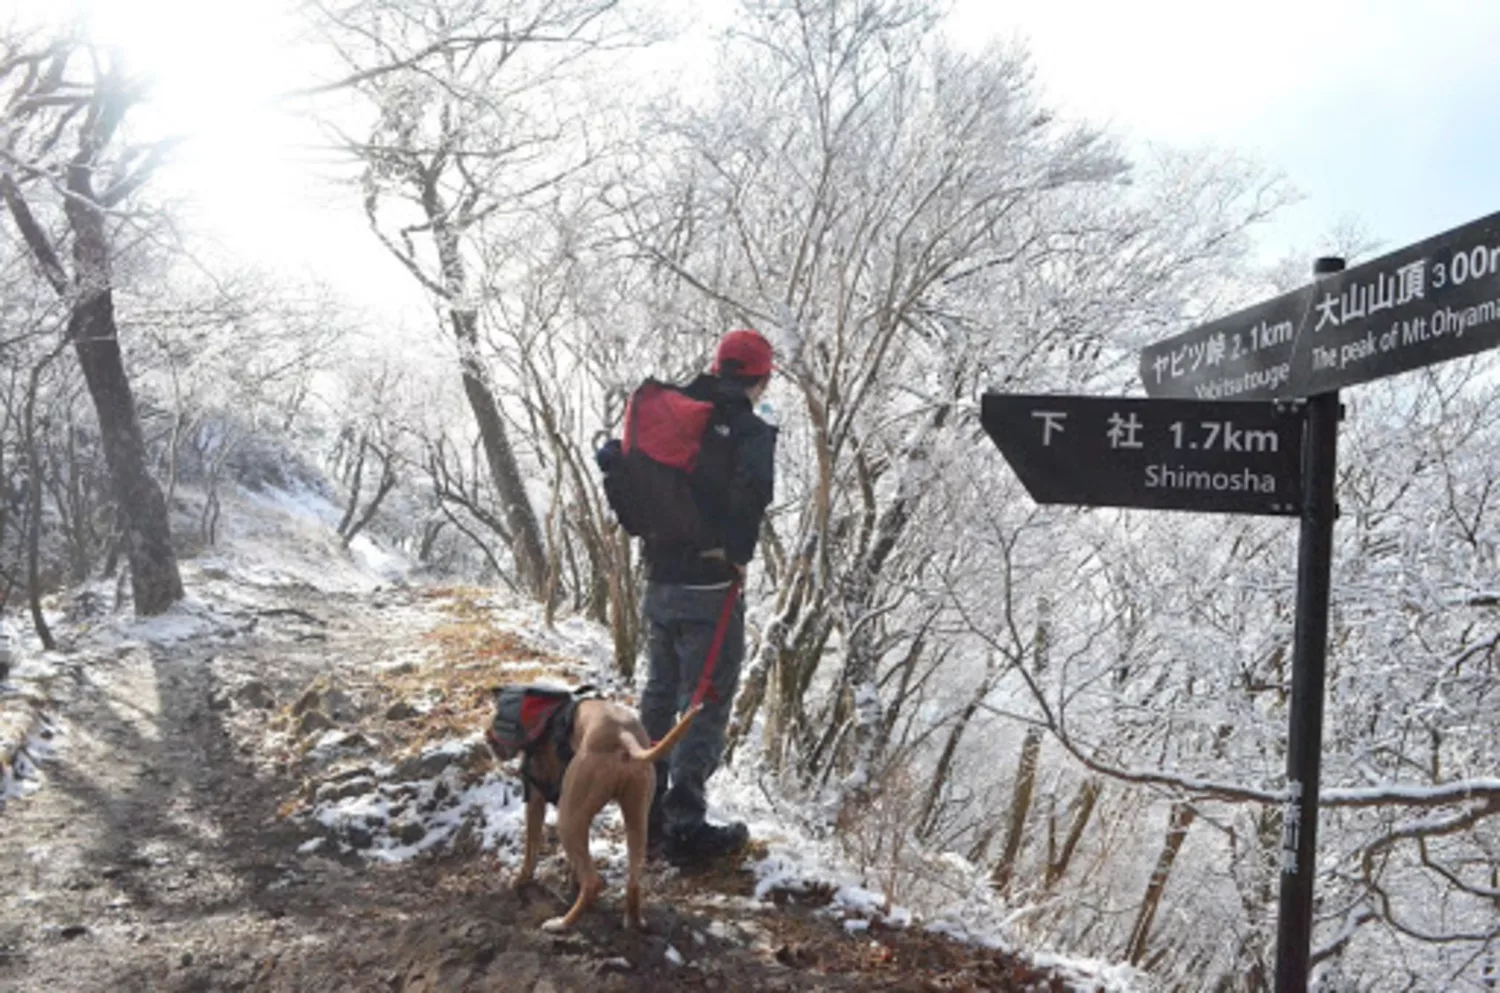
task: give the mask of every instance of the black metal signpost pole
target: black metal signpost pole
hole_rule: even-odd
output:
[[[1304,504],[1301,518],[1287,770],[1288,799],[1284,808],[1276,981],[1276,993],[1305,993],[1308,985],[1316,852],[1333,528],[1336,515],[1335,480],[1337,464],[1337,440],[1341,409],[1337,389],[1308,398],[1303,475]],[[1343,271],[1343,259],[1322,257],[1315,262],[1314,273],[1320,277]]]

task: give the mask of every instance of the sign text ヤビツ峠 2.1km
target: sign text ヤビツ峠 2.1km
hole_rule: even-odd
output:
[[[1500,346],[1500,214],[1494,214],[1194,329],[1143,349],[1139,370],[1147,393],[1154,397],[1192,397],[1205,400],[1306,397]]]
[[[1296,402],[1220,401],[987,393],[981,397],[981,423],[1036,503],[1289,515],[1300,512],[1304,405]]]

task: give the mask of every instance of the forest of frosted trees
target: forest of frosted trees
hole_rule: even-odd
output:
[[[218,494],[233,486],[319,489],[346,508],[339,532],[376,534],[435,576],[462,577],[609,627],[623,677],[639,654],[640,561],[606,507],[591,454],[641,377],[682,378],[705,365],[722,330],[753,325],[777,346],[778,489],[750,583],[751,651],[731,732],[732,762],[753,763],[786,815],[837,839],[874,884],[916,908],[986,885],[1005,897],[1018,938],[1143,967],[1174,989],[1267,990],[1274,959],[1296,553],[1295,519],[1036,507],[977,424],[983,390],[1137,395],[1140,347],[1305,281],[1310,257],[1272,268],[1256,262],[1257,227],[1294,198],[1287,183],[1229,150],[1133,146],[1043,100],[1023,50],[952,46],[935,7],[910,0],[743,0],[700,88],[661,91],[648,70],[674,22],[617,0],[311,0],[297,8],[308,77],[284,101],[322,136],[307,178],[357,216],[426,309],[399,322],[309,273],[297,280],[197,243],[170,183],[171,138],[137,123],[153,97],[128,63],[71,27],[7,25],[0,44],[0,589],[9,622],[46,632],[40,599],[73,583],[114,577],[119,608],[156,614],[183,595],[176,563],[217,541]],[[1480,355],[1344,391],[1313,957],[1334,989],[1473,987],[1500,952],[1500,400],[1495,361]],[[1372,244],[1324,244],[1357,260]],[[187,490],[203,498],[173,517]]]

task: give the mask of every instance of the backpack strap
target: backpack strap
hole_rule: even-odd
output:
[[[571,740],[576,712],[578,704],[587,700],[604,698],[604,694],[596,687],[590,684],[583,684],[574,690],[571,697],[554,712],[550,719],[550,734],[555,745],[559,759],[564,769],[574,756]]]
[[[535,755],[534,751],[528,751],[524,755],[520,770],[523,784],[523,800],[529,801],[534,792],[541,794],[547,802],[555,806],[560,802],[561,777],[554,783],[544,782],[535,775],[534,763]]]

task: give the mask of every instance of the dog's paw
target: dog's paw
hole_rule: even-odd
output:
[[[554,934],[563,933],[568,930],[568,924],[565,917],[559,916],[547,920],[541,926],[541,930],[545,932]]]

